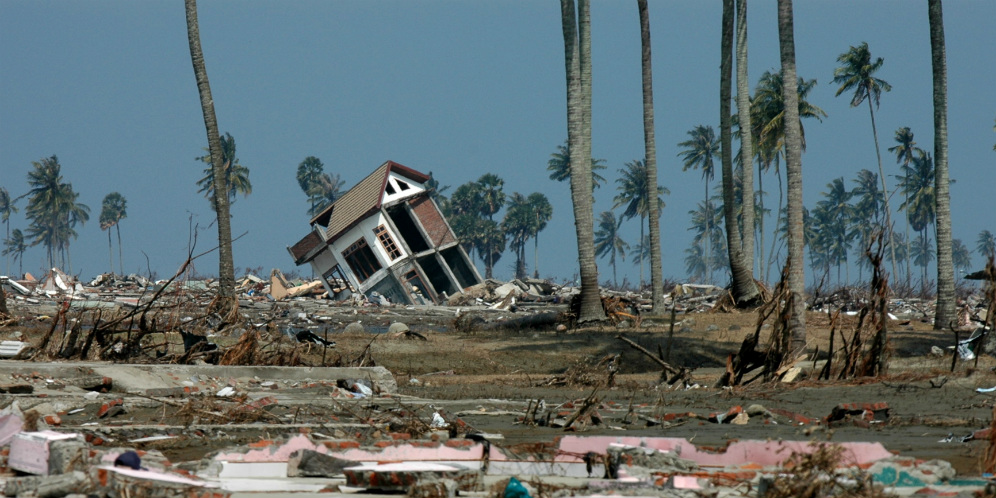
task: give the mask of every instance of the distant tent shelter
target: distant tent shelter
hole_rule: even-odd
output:
[[[403,304],[441,303],[449,296],[482,282],[481,277],[460,244],[439,208],[430,196],[426,184],[430,176],[388,160],[311,220],[312,231],[288,249],[296,265],[310,263],[333,299],[344,300],[356,293],[370,296],[375,292],[394,303]]]

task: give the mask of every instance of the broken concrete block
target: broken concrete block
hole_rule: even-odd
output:
[[[826,418],[826,422],[830,425],[837,423],[851,421],[870,423],[881,423],[889,418],[889,407],[887,403],[883,402],[877,403],[846,403],[837,405]]]
[[[17,434],[11,442],[8,466],[12,469],[27,473],[39,475],[45,475],[62,473],[82,466],[83,451],[85,447],[82,436],[78,434],[65,434],[49,431],[23,432]]]
[[[40,476],[16,477],[7,479],[4,488],[4,495],[9,496],[36,496],[40,498],[59,497],[74,493],[86,493],[94,488],[83,471],[74,471],[70,473],[51,476]]]
[[[0,344],[0,358],[12,358],[16,357],[25,349],[31,345],[29,343],[20,341],[2,341]]]
[[[335,477],[343,474],[343,469],[360,465],[360,462],[342,459],[315,451],[306,449],[302,449],[291,454],[288,460],[287,471],[287,477]]]
[[[457,496],[458,487],[457,482],[450,479],[429,479],[417,483],[408,488],[407,495],[410,498],[452,498]]]
[[[457,483],[457,488],[462,491],[476,491],[482,489],[482,471],[457,465],[431,463],[425,462],[409,462],[378,465],[350,467],[343,470],[349,486],[386,491],[406,491],[412,486],[420,482],[435,479],[451,479]]]
[[[216,484],[192,479],[176,474],[166,473],[148,470],[136,470],[120,467],[99,467],[97,471],[98,490],[102,496],[111,496],[137,498],[226,498],[230,496],[230,492],[218,488]]]
[[[875,482],[888,486],[905,487],[910,486],[921,487],[948,481],[955,477],[956,473],[950,463],[941,460],[919,461],[911,457],[896,457],[878,461],[869,468],[868,472]]]
[[[606,450],[611,463],[615,468],[624,465],[631,467],[641,467],[655,471],[674,472],[689,472],[699,467],[695,462],[681,458],[677,453],[650,448],[616,444],[610,444]]]
[[[0,393],[19,394],[29,394],[33,393],[33,387],[31,384],[21,383],[14,383],[12,384],[0,384]]]

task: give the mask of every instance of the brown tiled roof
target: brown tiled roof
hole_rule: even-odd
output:
[[[357,223],[380,208],[385,186],[390,172],[394,172],[410,179],[417,183],[424,183],[430,179],[427,175],[392,161],[387,161],[358,183],[328,207],[312,219],[312,223],[323,218],[328,217],[326,240],[331,243]]]
[[[295,261],[295,264],[299,265],[308,261],[307,257],[309,253],[317,247],[323,242],[321,237],[313,230],[299,241],[288,249]]]

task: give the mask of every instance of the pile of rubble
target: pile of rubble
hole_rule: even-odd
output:
[[[870,427],[889,422],[889,408],[886,404],[844,403],[820,417],[756,405],[712,413],[680,412],[586,400],[541,408],[548,416],[529,417],[535,405],[493,399],[473,410],[450,412],[441,401],[399,396],[393,376],[383,368],[308,370],[274,367],[175,366],[26,364],[36,370],[28,374],[22,365],[0,363],[0,377],[7,376],[0,419],[0,482],[6,496],[223,497],[243,493],[307,492],[402,492],[414,497],[493,496],[515,490],[539,497],[621,495],[658,497],[853,496],[918,495],[966,496],[987,489],[988,480],[958,478],[949,463],[898,456],[875,442],[827,443],[774,440],[731,440],[720,448],[697,445],[682,437],[564,434],[570,424],[547,424],[548,439],[537,433],[536,442],[509,443],[502,434],[482,432],[466,419],[488,415],[509,417],[521,425],[537,419],[572,419],[585,412],[587,426],[620,424],[617,431],[642,424],[678,426],[687,421],[725,425],[800,426],[823,430],[845,426]],[[822,486],[819,495],[799,495],[803,486],[817,482]],[[188,455],[176,462],[166,455]]]

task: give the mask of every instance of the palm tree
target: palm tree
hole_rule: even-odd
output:
[[[976,242],[976,252],[985,259],[996,257],[996,237],[990,230],[982,230],[978,235]]]
[[[952,255],[952,237],[948,161],[947,104],[947,80],[946,53],[943,22],[942,5],[941,0],[928,0],[928,12],[931,48],[934,120],[934,141],[936,204],[937,273],[937,297],[934,330],[945,330],[956,318],[955,288],[954,269]]]
[[[99,221],[101,230],[107,230],[110,256],[110,270],[113,274],[113,258],[111,250],[111,242],[110,227],[116,227],[119,247],[119,264],[120,274],[124,276],[123,265],[123,257],[122,253],[119,222],[123,219],[127,217],[126,207],[127,201],[119,192],[113,192],[104,197],[102,204],[102,208]]]
[[[854,207],[848,202],[853,194],[845,189],[843,176],[827,184],[828,191],[823,193],[825,199],[818,202],[816,212],[825,213],[825,220],[822,226],[823,234],[826,238],[826,247],[830,259],[837,267],[837,276],[838,286],[840,282],[840,269],[842,262],[845,267],[845,284],[850,284],[847,260],[847,255],[858,233],[850,228],[854,215]]]
[[[249,168],[241,165],[236,155],[236,146],[234,138],[228,132],[220,138],[225,168],[226,181],[229,187],[228,191],[229,204],[234,203],[236,194],[240,193],[245,197],[252,193],[252,187],[249,177]],[[196,183],[200,188],[198,193],[204,193],[206,198],[210,199],[214,197],[214,171],[211,165],[211,158],[210,153],[197,159],[208,164],[204,171],[204,176]]]
[[[488,219],[478,218],[477,224],[477,231],[475,239],[477,253],[485,263],[485,278],[492,278],[494,265],[500,260],[503,252],[505,251],[507,242],[506,234],[501,228],[497,222]]]
[[[722,250],[722,242],[724,235],[721,222],[722,217],[710,198],[697,204],[697,209],[687,211],[691,218],[691,225],[688,229],[694,233],[693,243],[703,247],[711,246],[716,250],[711,254],[705,250],[702,259],[707,262],[706,284],[712,281],[712,274],[715,269],[721,268],[727,263],[723,260],[726,252]],[[722,262],[719,266],[716,262]]]
[[[747,8],[747,0],[738,0],[736,4],[736,82],[737,124],[740,130],[753,130],[752,118],[750,110],[750,96],[748,76]],[[740,156],[748,160],[741,162],[741,204],[746,205],[756,198],[753,179],[753,158],[755,154],[754,133],[745,133],[740,135]],[[752,273],[754,268],[755,218],[755,209],[745,209],[742,215],[742,244],[743,258]],[[763,214],[763,202],[760,207]]]
[[[538,263],[538,233],[545,229],[548,223],[552,218],[553,210],[552,206],[546,196],[538,191],[529,195],[527,199],[532,215],[530,226],[530,234],[534,241],[534,278],[539,278]]]
[[[884,229],[881,222],[885,219],[883,214],[884,202],[883,194],[878,187],[879,183],[878,175],[866,169],[862,169],[853,181],[855,186],[850,195],[858,200],[853,206],[853,219],[863,221],[854,223],[854,231],[857,237],[856,258],[859,270],[859,281],[863,281],[863,269],[867,268],[871,270],[870,262],[865,253],[879,231]]]
[[[791,308],[788,327],[791,339],[790,351],[798,352],[805,348],[806,339],[805,316],[805,285],[803,253],[804,245],[803,233],[802,168],[801,156],[802,150],[802,136],[799,112],[799,95],[797,86],[783,84],[784,118],[784,142],[788,198],[787,209],[789,280],[789,291],[791,295]],[[797,81],[794,36],[794,22],[791,0],[778,0],[778,26],[782,81]]]
[[[954,267],[958,272],[959,274],[964,272],[972,267],[971,255],[969,250],[960,239],[952,239],[952,259]]]
[[[31,245],[41,244],[46,246],[49,266],[55,266],[55,255],[60,254],[60,266],[67,265],[69,242],[78,236],[75,227],[77,223],[82,224],[89,220],[90,207],[77,202],[79,194],[74,191],[70,183],[64,183],[61,174],[61,166],[55,155],[33,163],[33,168],[27,176],[30,189],[28,193],[29,199],[25,214],[31,222],[27,236],[32,239]],[[67,268],[72,271],[70,259]]]
[[[874,112],[874,108],[879,106],[881,93],[891,91],[891,85],[885,81],[873,75],[882,67],[884,60],[880,57],[873,61],[867,42],[863,42],[858,47],[851,46],[848,51],[838,56],[837,61],[842,65],[835,69],[833,83],[841,84],[834,96],[839,96],[845,92],[854,90],[850,104],[853,108],[867,101],[870,115],[876,154],[883,191],[886,199],[886,217],[885,221],[888,232],[890,251],[894,251],[894,240],[892,236],[891,211],[889,204],[889,194],[885,179],[877,135]],[[896,273],[893,253],[892,275]]]
[[[0,221],[4,222],[6,226],[6,233],[5,240],[9,238],[11,234],[10,229],[10,216],[18,211],[14,204],[14,202],[6,188],[0,186]],[[7,260],[5,273],[9,273],[10,259],[8,256]]]
[[[686,255],[684,259],[686,272],[691,279],[696,280],[704,280],[707,272],[707,265],[703,250],[701,245],[694,242],[692,246],[684,250]]]
[[[936,195],[935,172],[932,156],[928,153],[922,157],[914,159],[912,166],[903,168],[904,176],[899,185],[908,200],[901,205],[899,209],[905,211],[912,228],[921,234],[919,240],[913,243],[910,253],[914,258],[918,257],[917,250],[923,250],[930,247],[927,230],[936,221]],[[933,261],[933,256],[928,258],[920,253],[918,261],[913,261],[918,265],[924,261]],[[926,283],[926,268],[924,266],[922,284]]]
[[[28,246],[27,245],[23,234],[20,229],[14,229],[4,242],[5,247],[2,254],[5,256],[12,257],[13,260],[19,264],[19,269],[18,274],[23,276],[23,255],[26,251]]]
[[[655,223],[659,224],[660,209],[657,210],[657,216],[651,217],[651,201],[655,202],[657,206],[664,206],[664,201],[660,196],[671,193],[665,187],[657,186],[657,197],[653,199],[649,192],[650,190],[647,180],[649,176],[646,163],[641,160],[634,160],[625,164],[625,168],[619,169],[620,177],[616,180],[618,193],[614,198],[613,209],[625,206],[621,219],[631,219],[636,216],[640,216],[640,240],[643,240],[645,224],[643,220],[647,219],[651,229]],[[640,269],[640,287],[644,284],[642,263]]]
[[[477,181],[478,188],[477,190],[480,197],[480,214],[493,221],[493,215],[497,213],[505,204],[506,197],[503,191],[504,180],[494,174],[488,173],[481,176]],[[494,252],[493,248],[489,248],[485,253],[489,259],[487,262],[488,267],[493,267],[494,262],[493,257]]]
[[[935,253],[931,238],[924,235],[914,241],[910,248],[913,259],[913,263],[921,267],[922,271],[921,284],[921,292],[926,292],[926,286],[928,281],[927,270],[928,265],[935,259]]]
[[[732,297],[738,307],[755,305],[760,298],[760,294],[753,278],[753,263],[746,259],[743,247],[737,213],[737,205],[742,203],[742,199],[735,199],[735,182],[733,168],[731,111],[732,62],[734,21],[734,0],[723,0],[721,40],[720,103],[720,128],[722,185],[726,233],[726,245],[729,256],[730,272],[732,276]],[[748,204],[754,197],[748,197]]]
[[[196,0],[185,0],[185,12],[188,36],[188,42],[194,74],[198,89],[211,160],[213,203],[213,208],[217,215],[219,247],[219,275],[218,298],[215,302],[217,309],[226,311],[234,308],[237,302],[234,297],[234,270],[230,216],[230,199],[228,195],[215,195],[219,192],[229,192],[228,175],[229,165],[225,163],[225,157],[218,131],[217,120],[199,35]]]
[[[565,140],[565,144],[557,146],[557,152],[552,153],[547,165],[547,170],[550,172],[549,179],[561,182],[570,180],[571,169],[570,152],[567,142]],[[592,159],[592,189],[599,188],[607,180],[596,172],[606,169],[605,159]]]
[[[629,248],[629,244],[622,239],[619,233],[619,229],[623,220],[622,215],[617,219],[611,211],[605,211],[600,214],[598,225],[598,229],[594,234],[594,246],[596,256],[601,257],[609,256],[609,263],[613,269],[613,283],[618,288],[617,271],[617,256],[624,262],[626,253]]]
[[[783,97],[783,79],[780,71],[766,71],[761,77],[755,89],[755,96],[751,103],[751,118],[754,134],[757,138],[757,146],[759,190],[763,190],[762,174],[773,167],[779,186],[778,215],[783,212],[783,195],[782,178],[780,170],[780,160],[785,154],[785,103]],[[818,82],[814,79],[808,80],[797,78],[798,109],[801,147],[803,153],[806,149],[805,129],[801,120],[805,118],[815,118],[820,121],[828,115],[823,109],[810,103],[807,98]],[[763,237],[764,233],[762,217],[761,224],[761,235],[759,259],[764,266],[764,279],[767,281],[772,257],[765,259]],[[772,240],[771,254],[773,254],[776,240]],[[776,219],[776,226],[782,223]]]
[[[313,215],[316,211],[317,199],[311,194],[313,185],[317,182],[319,177],[324,171],[324,166],[320,159],[314,156],[308,156],[298,165],[296,178],[301,189],[308,197],[311,207],[308,213]]]
[[[897,164],[903,167],[908,167],[913,160],[917,157],[921,157],[925,154],[924,150],[916,146],[913,133],[909,127],[904,127],[896,130],[894,139],[899,144],[888,149],[896,155]],[[908,289],[910,285],[911,279],[909,256],[907,251],[906,272],[906,283]],[[909,238],[909,222],[907,217],[905,225],[905,236],[908,241]],[[904,201],[908,202],[908,198]]]
[[[330,175],[327,173],[322,173],[316,176],[307,193],[312,203],[312,207],[309,211],[310,215],[315,216],[337,200],[343,194],[342,190],[345,184],[338,174]]]
[[[658,185],[654,117],[650,26],[647,0],[637,0],[641,30],[641,70],[646,177],[645,185]],[[652,314],[662,314],[665,306],[663,283],[659,220],[654,217],[650,219],[649,237],[651,285],[652,289]],[[650,196],[647,203],[648,213],[660,213],[663,206],[656,197]],[[643,253],[639,259],[641,278],[641,289],[643,284]]]
[[[571,166],[571,194],[574,211],[581,284],[581,300],[578,323],[604,320],[605,315],[600,296],[594,242],[594,231],[591,141],[591,67],[590,12],[588,0],[578,0],[576,13],[573,0],[561,0],[562,28],[565,45],[565,60],[567,91],[568,146]]]
[[[709,191],[709,181],[714,178],[714,158],[719,151],[720,145],[711,126],[705,125],[699,125],[687,132],[691,138],[677,145],[686,149],[677,155],[683,159],[683,172],[690,168],[702,170],[702,176],[705,182],[705,193],[704,198],[708,203]],[[705,242],[705,260],[710,261],[710,241],[708,237]]]
[[[515,191],[508,200],[508,207],[501,223],[501,227],[509,241],[509,246],[513,251],[516,257],[515,270],[515,278],[521,279],[526,277],[525,256],[525,245],[531,235],[532,225],[534,217],[531,211],[532,207],[525,196]]]

